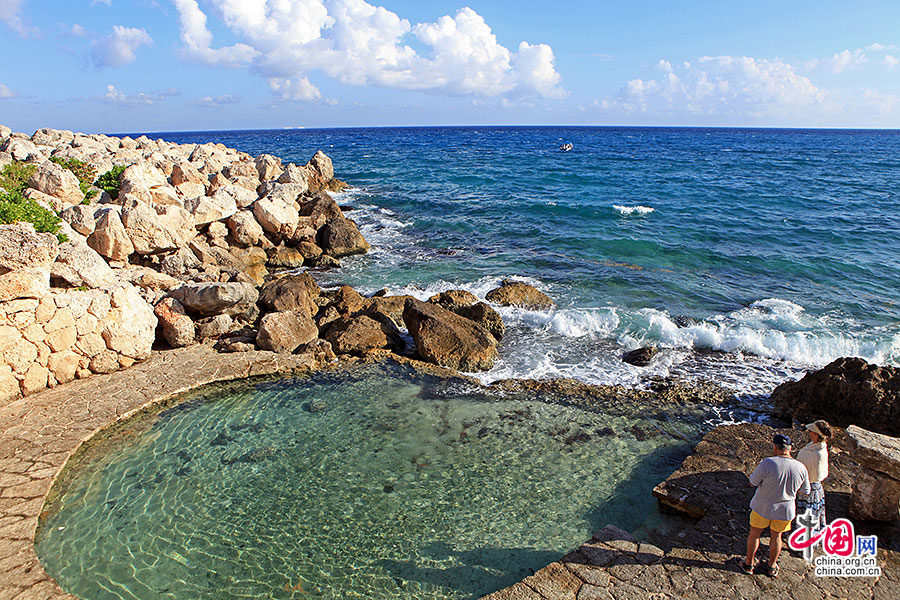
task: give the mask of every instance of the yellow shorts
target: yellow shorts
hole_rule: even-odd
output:
[[[751,527],[763,529],[769,528],[774,532],[780,533],[786,531],[790,528],[790,520],[767,519],[763,517],[755,511],[751,510],[750,523]]]

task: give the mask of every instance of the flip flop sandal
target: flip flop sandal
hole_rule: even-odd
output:
[[[735,556],[732,561],[740,570],[746,574],[753,574],[755,565],[748,565],[744,562],[744,558],[740,556]]]
[[[777,563],[771,566],[767,564],[765,565],[766,569],[766,574],[773,578],[777,578],[780,570]]]

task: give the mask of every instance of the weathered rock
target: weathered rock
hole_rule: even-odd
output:
[[[345,315],[353,314],[363,309],[366,304],[366,299],[350,286],[342,285],[330,293],[331,299],[329,306],[335,307],[340,314]]]
[[[464,371],[490,370],[498,353],[495,339],[486,329],[470,320],[438,306],[413,299],[408,299],[403,312],[403,319],[409,332],[415,341],[419,356],[427,361],[443,366]]]
[[[170,251],[178,248],[183,237],[164,225],[156,211],[147,204],[138,204],[123,209],[121,219],[135,252],[142,255],[153,254]]]
[[[282,245],[272,249],[268,258],[267,263],[271,267],[294,268],[299,267],[303,265],[305,258],[297,249],[286,247]]]
[[[311,317],[319,310],[313,299],[320,294],[320,289],[308,273],[289,274],[268,282],[261,288],[259,296],[259,304],[265,309],[278,312],[289,311],[295,311],[306,317]]]
[[[0,271],[8,270],[12,271],[24,268],[49,268],[56,257],[58,252],[58,241],[54,235],[47,233],[36,233],[32,224],[24,222],[0,225]]]
[[[850,502],[849,511],[850,517],[863,520],[892,521],[900,519],[900,481],[877,471],[861,466],[854,479]]]
[[[173,291],[169,294],[176,299],[189,311],[201,316],[213,316],[219,314],[228,314],[234,316],[251,316],[255,314],[255,305],[259,294],[253,285],[246,283],[188,283]]]
[[[350,255],[366,253],[371,247],[359,231],[353,220],[343,219],[328,221],[319,231],[316,241],[325,253],[338,258]]]
[[[94,232],[87,239],[87,244],[101,255],[111,260],[118,261],[126,261],[134,251],[134,247],[117,211],[112,209],[106,209],[101,212],[97,219]]]
[[[377,296],[366,300],[366,304],[364,309],[364,313],[370,316],[375,313],[382,313],[390,317],[396,326],[405,328],[403,317],[403,311],[407,302],[412,296],[405,295],[401,296]]]
[[[181,205],[166,205],[155,207],[159,222],[164,227],[177,239],[180,241],[180,246],[189,242],[196,236],[196,231],[193,218],[189,212]]]
[[[14,160],[21,161],[34,162],[45,158],[41,149],[35,144],[29,140],[11,137],[4,144],[0,149],[10,154]]]
[[[172,173],[170,177],[172,185],[178,186],[184,183],[190,183],[199,184],[204,186],[209,183],[207,177],[201,173],[194,165],[187,161],[182,161],[173,165]]]
[[[659,348],[655,346],[648,346],[625,352],[622,356],[622,361],[629,364],[642,367],[648,365],[653,357],[659,352]]]
[[[319,192],[309,198],[302,203],[300,207],[300,215],[312,219],[308,224],[317,230],[328,221],[344,219],[343,213],[338,205],[330,195],[325,192]]]
[[[452,311],[457,314],[473,321],[486,329],[499,341],[505,333],[505,325],[500,314],[484,302],[477,302],[476,304],[459,306]]]
[[[258,196],[255,190],[255,187],[251,190],[241,186],[230,184],[218,188],[211,195],[211,197],[223,203],[230,203],[229,199],[235,203],[237,207],[242,209],[250,207],[257,200]]]
[[[281,200],[267,198],[259,199],[253,206],[253,214],[258,222],[266,232],[276,236],[291,237],[299,222],[299,216],[296,209]]]
[[[324,332],[323,338],[331,343],[333,351],[337,354],[358,354],[372,349],[389,348],[397,347],[392,343],[392,338],[397,339],[396,332],[391,330],[385,324],[365,315],[355,317],[343,316],[331,322]],[[392,324],[388,318],[387,323]]]
[[[822,418],[838,426],[858,425],[875,432],[896,436],[900,434],[900,368],[875,366],[860,358],[839,358],[820,370],[809,373],[800,380],[786,382],[776,387],[771,396],[772,401],[783,413],[805,421]]]
[[[12,370],[8,365],[2,364],[0,367],[0,403],[4,403],[14,399],[20,394],[20,387],[18,379],[14,375]]]
[[[62,282],[71,287],[108,288],[118,283],[118,279],[113,271],[102,257],[90,247],[79,242],[67,242],[59,245],[59,253],[56,260],[51,267],[51,278],[55,283]]]
[[[318,151],[307,164],[306,167],[309,173],[308,184],[310,191],[322,190],[334,176],[333,164],[330,158],[322,152]]]
[[[202,339],[211,338],[216,338],[229,332],[235,323],[233,319],[230,315],[222,314],[196,322],[196,328],[197,336]]]
[[[900,480],[900,438],[885,435],[872,432],[851,424],[846,431],[851,443],[852,450],[851,455],[860,465],[876,471],[882,472],[895,479]]]
[[[235,214],[238,210],[235,198],[226,187],[216,191],[215,196],[203,196],[185,200],[184,207],[192,216],[195,226],[199,226],[227,218]]]
[[[261,182],[275,180],[283,171],[281,160],[274,156],[267,154],[263,154],[256,158],[255,165]]]
[[[318,329],[312,319],[306,315],[292,311],[275,312],[267,314],[262,318],[256,342],[260,348],[281,353],[294,351],[300,346],[310,342],[318,337]]]
[[[78,354],[70,350],[51,354],[48,359],[48,367],[51,373],[58,383],[62,384],[74,380],[81,358]]]
[[[545,310],[555,308],[555,304],[548,296],[531,285],[506,279],[502,283],[500,287],[490,291],[485,296],[488,301],[503,306],[512,306],[534,310]]]
[[[154,311],[159,323],[159,327],[163,338],[170,346],[174,348],[187,346],[195,342],[195,329],[193,321],[186,314],[183,306],[175,299],[171,297],[166,297],[155,306]]]
[[[259,174],[255,164],[248,161],[238,161],[225,166],[222,171],[223,174],[230,179],[241,178],[255,178],[258,186],[259,178]]]
[[[246,246],[250,246],[259,245],[265,238],[264,230],[256,220],[251,211],[239,211],[229,218],[227,224],[232,236],[237,243]]]
[[[143,360],[149,357],[155,337],[157,320],[152,308],[140,295],[133,285],[123,285],[112,292],[110,300],[111,311],[102,319],[101,334],[109,349],[126,357],[137,360]]]
[[[314,243],[310,241],[302,241],[297,244],[296,249],[306,259],[316,258],[322,255],[322,249]]]
[[[60,217],[65,221],[77,232],[85,236],[89,236],[95,230],[95,218],[96,206],[91,206],[79,204],[64,208],[60,213]]]
[[[320,256],[309,258],[305,261],[305,265],[319,271],[323,271],[333,269],[340,268],[341,264],[339,260],[331,256],[325,255],[320,255]]]
[[[427,302],[438,305],[449,310],[454,311],[459,307],[470,306],[480,301],[476,295],[464,290],[450,290],[431,296]]]
[[[77,177],[70,171],[52,162],[48,161],[41,164],[30,178],[28,182],[28,186],[48,195],[61,199],[65,204],[78,204],[84,200],[84,195],[80,189]]]
[[[308,189],[308,184],[309,172],[305,167],[301,167],[292,163],[288,163],[285,167],[285,169],[277,179],[276,182],[286,184],[298,184],[300,187],[296,189],[301,189],[300,194],[305,193]]]
[[[146,289],[162,291],[168,291],[182,285],[180,280],[151,268],[136,266],[130,268],[117,270],[117,274],[137,287]]]

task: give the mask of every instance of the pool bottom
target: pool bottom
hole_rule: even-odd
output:
[[[146,417],[94,446],[47,508],[36,548],[44,567],[66,590],[83,598],[216,598],[476,598],[514,583],[563,555],[608,522],[634,530],[656,512],[650,489],[672,471],[689,451],[701,418],[693,410],[616,404],[602,413],[530,399],[506,399],[397,366],[376,365],[341,374],[320,374],[304,380],[284,379],[201,393],[194,401]]]

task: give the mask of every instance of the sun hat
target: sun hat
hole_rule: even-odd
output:
[[[806,425],[805,424],[805,429],[807,430],[815,433],[822,437],[826,437],[819,428],[815,422],[813,422]]]
[[[773,444],[780,446],[791,446],[791,440],[788,436],[781,434],[775,434],[773,438]]]

